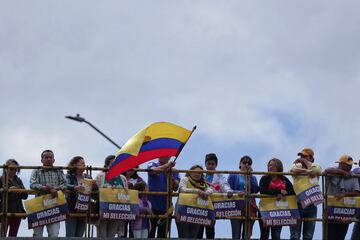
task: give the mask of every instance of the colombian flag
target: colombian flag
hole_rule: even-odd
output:
[[[117,152],[115,160],[106,175],[107,182],[116,177],[120,175],[120,174],[145,162],[156,158],[169,156],[177,156],[193,132],[174,124],[166,122],[158,122],[150,125],[140,131],[128,140],[124,146]]]

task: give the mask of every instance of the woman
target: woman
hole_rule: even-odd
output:
[[[260,180],[260,193],[263,194],[274,195],[279,200],[287,195],[295,195],[295,193],[292,185],[288,178],[282,175],[270,175],[272,174],[263,176]],[[261,234],[260,240],[265,240],[269,239],[270,228],[271,232],[272,239],[280,239],[282,227],[264,227],[262,221],[259,221],[260,224]],[[283,165],[280,159],[272,158],[268,163],[268,172],[283,172]]]
[[[96,178],[96,183],[99,189],[100,188],[121,188],[128,189],[128,185],[125,176],[121,175],[113,179],[109,182],[105,179],[107,169],[109,168],[115,159],[115,155],[111,155],[105,158],[104,171],[98,174]],[[124,222],[119,220],[114,220],[100,219],[99,224],[97,230],[97,237],[107,237],[114,238],[117,233],[121,236],[124,232]],[[119,231],[120,228],[120,233]]]
[[[206,183],[204,179],[203,173],[188,173],[185,177],[180,180],[179,187],[179,193],[196,193],[201,199],[207,200],[209,196],[213,191]],[[178,238],[197,238],[198,232],[200,225],[189,223],[180,222],[176,222],[178,230]],[[200,165],[195,165],[190,168],[190,170],[204,170]]]
[[[92,179],[90,175],[84,173],[85,167],[85,163],[83,157],[79,156],[74,156],[68,164],[69,171],[66,175],[67,189],[73,192],[66,194],[66,198],[68,203],[68,207],[70,212],[76,212],[75,207],[77,200],[77,192],[81,192],[85,189],[83,185],[84,179]],[[66,220],[66,237],[82,237],[85,231],[86,223],[85,219],[82,217],[72,217],[68,216]]]
[[[232,190],[238,192],[238,196],[242,196],[248,191],[251,193],[257,193],[259,190],[258,182],[255,176],[251,176],[250,183],[250,188],[251,189],[247,190],[246,175],[240,174],[230,174],[228,178],[228,182]],[[246,239],[245,232],[245,220],[239,219],[231,219],[232,235],[232,239],[238,239],[242,236],[243,239]],[[251,169],[252,161],[251,157],[247,156],[243,156],[240,160],[239,167],[240,171],[245,172],[252,172],[252,167]],[[254,198],[249,198],[249,217],[256,217],[257,213],[257,208],[256,203]],[[251,221],[249,225],[248,231],[249,233],[249,238],[252,234],[252,228],[255,221]],[[241,231],[243,227],[243,232]]]
[[[28,195],[27,193],[22,193],[8,192],[8,198],[7,213],[25,213],[24,207],[21,201],[27,199]],[[5,174],[8,173],[8,188],[11,189],[25,189],[21,179],[16,175],[20,173],[20,169],[10,168],[5,168]],[[8,236],[11,237],[16,237],[18,232],[19,227],[21,222],[21,217],[9,216],[7,218],[6,234],[9,227],[9,231]],[[4,164],[8,167],[13,166],[19,166],[18,162],[14,159],[10,159]],[[2,209],[3,199],[3,195],[1,192],[0,197],[0,209]],[[0,181],[0,188],[3,188],[4,185],[3,180],[3,176],[1,176]]]

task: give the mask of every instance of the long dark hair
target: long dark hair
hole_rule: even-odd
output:
[[[200,168],[202,170],[204,170],[202,166],[200,165],[194,165],[188,170],[195,170],[193,169]],[[205,174],[201,173],[201,181],[204,181],[204,175]],[[184,176],[189,177],[190,175],[190,173],[186,173],[186,175]]]
[[[105,160],[104,164],[104,168],[103,172],[107,172],[108,170],[107,168],[111,167],[109,166],[111,161],[114,159],[115,159],[115,155],[110,155],[106,157]]]
[[[12,163],[18,166],[19,166],[19,163],[14,159],[8,159],[5,164],[7,166],[8,166]],[[18,167],[16,170],[17,175],[18,174],[20,173],[20,169]]]
[[[76,156],[72,158],[69,162],[67,168],[68,166],[68,171],[69,175],[71,173],[75,173],[75,172],[77,168],[75,166],[80,160],[84,160],[84,158],[80,156]]]
[[[273,158],[269,160],[267,166],[269,166],[270,162],[274,162],[274,164],[278,172],[283,172],[283,165],[281,160],[276,158]]]

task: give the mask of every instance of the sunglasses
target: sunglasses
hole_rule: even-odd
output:
[[[248,161],[243,161],[242,164],[251,166],[251,163]]]

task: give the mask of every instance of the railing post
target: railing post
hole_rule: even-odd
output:
[[[251,185],[250,176],[251,176],[249,171],[247,171],[245,175],[246,182],[245,191],[245,213],[246,219],[245,217],[244,231],[243,229],[244,233],[245,239],[250,239],[250,235],[251,231],[250,232],[251,224],[249,216],[250,210],[249,202],[249,198],[251,194]],[[241,239],[241,236],[240,237]]]
[[[6,165],[3,165],[2,185],[3,192],[2,193],[2,214],[1,219],[2,219],[1,223],[0,236],[3,237],[5,236],[6,226],[5,221],[6,217],[5,212],[5,208],[7,208],[6,204],[5,203],[6,194],[5,190],[7,183],[5,171]]]
[[[3,208],[2,227],[2,231],[1,235],[4,237],[6,237],[7,231],[7,226],[8,200],[8,191],[9,187],[8,180],[8,173],[9,175],[8,166],[6,165],[4,165],[3,172],[3,198],[2,200]]]
[[[322,179],[324,201],[323,208],[323,212],[322,217],[323,215],[322,229],[323,239],[326,240],[328,239],[327,235],[328,223],[327,204],[327,200],[328,182],[328,176],[323,174]],[[325,177],[325,181],[324,179]]]
[[[171,238],[171,229],[172,213],[170,216],[168,215],[172,200],[172,169],[170,168],[167,172],[166,170],[167,186],[167,196],[166,207],[166,211],[165,215],[167,216],[166,223],[166,236],[168,236],[168,238]]]

